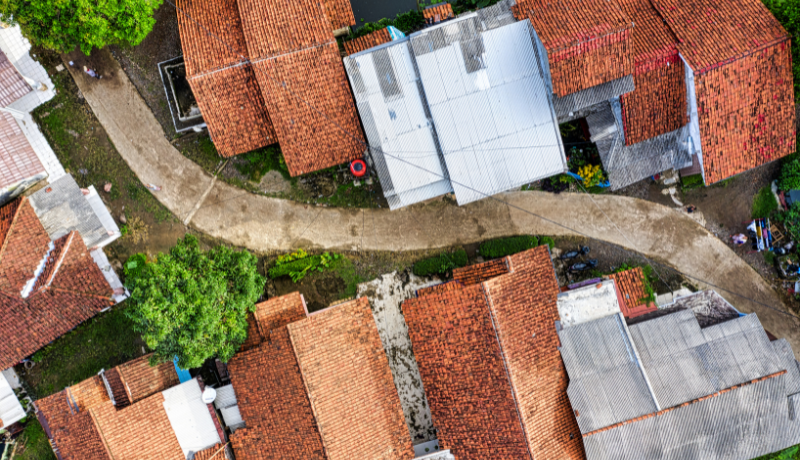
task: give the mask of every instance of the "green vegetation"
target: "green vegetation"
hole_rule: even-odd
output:
[[[796,189],[800,189],[800,157],[796,154],[785,159],[782,165],[778,180],[778,186],[780,190],[787,191]]]
[[[776,257],[775,253],[771,251],[764,251],[763,254],[765,262],[766,263],[771,266],[774,265]]]
[[[783,212],[776,216],[775,220],[783,224],[791,239],[795,241],[800,241],[800,203],[794,203],[788,211]]]
[[[800,0],[761,0],[783,26],[791,37],[792,55],[792,69],[794,76],[795,99],[800,101]]]
[[[771,190],[772,189],[768,186],[761,188],[754,198],[753,208],[751,213],[753,218],[769,218],[774,212],[778,210],[779,205],[777,200]]]
[[[151,215],[156,222],[168,221],[173,218],[172,214],[145,188],[116,150],[100,124],[94,117],[87,104],[78,96],[79,91],[68,71],[50,74],[57,90],[56,97],[34,110],[33,116],[64,168],[74,176],[78,184],[82,187],[93,185],[104,194],[104,200],[114,208],[118,208],[124,205],[128,217],[136,213],[145,213]],[[60,58],[57,54],[41,50],[31,51],[36,54],[46,68],[51,68],[60,63]],[[108,195],[101,191],[104,183],[110,183],[113,187]]]
[[[683,189],[690,189],[702,187],[704,184],[704,182],[702,174],[694,174],[696,175],[685,176],[681,177],[681,182]]]
[[[539,239],[540,246],[545,244],[549,246],[550,251],[552,251],[555,246],[555,241],[552,237],[548,236],[541,236]]]
[[[278,145],[273,145],[236,157],[243,162],[234,163],[235,168],[242,174],[246,176],[252,181],[259,182],[266,173],[273,170],[278,171],[284,179],[290,180],[290,175],[282,154]]]
[[[287,275],[291,277],[292,281],[296,283],[304,278],[308,274],[314,271],[322,272],[326,269],[332,268],[333,263],[341,258],[340,254],[325,252],[320,255],[309,256],[301,249],[289,255],[280,257],[277,261],[275,266],[269,270],[268,276],[272,279]]]
[[[444,274],[455,268],[463,267],[468,264],[468,260],[466,252],[462,247],[453,252],[449,253],[442,253],[437,256],[421,260],[414,264],[413,269],[413,273],[418,276],[428,276],[434,274]]]
[[[64,53],[72,51],[77,46],[88,56],[93,48],[101,48],[107,45],[121,45],[134,46],[140,44],[152,29],[155,23],[153,13],[161,4],[163,0],[117,0],[98,2],[79,0],[0,0],[0,21],[10,24],[19,24],[24,35],[34,43],[48,49]]]
[[[800,445],[796,445],[781,451],[765,455],[752,460],[800,460]]]
[[[515,254],[538,246],[539,242],[537,237],[529,235],[520,235],[511,237],[495,239],[483,242],[480,246],[480,254],[486,257],[492,258],[503,257],[507,255]]]
[[[15,455],[12,460],[56,460],[56,457],[49,443],[49,441],[41,425],[38,421],[36,417],[27,417],[23,432],[17,439],[19,446]]]
[[[88,378],[104,368],[109,368],[125,362],[142,354],[142,343],[140,335],[133,330],[132,323],[127,317],[125,304],[121,304],[110,311],[97,316],[57,339],[51,344],[35,353],[32,358],[35,363],[34,367],[27,371],[24,377],[36,398],[42,398]]]
[[[225,246],[219,246],[207,251],[202,251],[195,236],[187,235],[165,254],[160,254],[156,261],[141,264],[141,256],[131,257],[126,263],[126,287],[131,291],[130,304],[126,313],[133,323],[134,330],[142,333],[145,343],[155,352],[154,361],[167,361],[177,356],[180,367],[186,369],[200,367],[207,358],[216,357],[224,362],[228,361],[246,338],[247,315],[254,310],[255,303],[262,296],[265,280],[257,271],[257,257],[245,251],[235,251]]]

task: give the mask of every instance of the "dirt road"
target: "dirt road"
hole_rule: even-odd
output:
[[[339,209],[319,207],[255,195],[215,180],[194,163],[182,156],[167,140],[161,127],[117,63],[104,49],[93,54],[92,61],[105,74],[102,80],[91,79],[75,68],[70,68],[78,85],[117,149],[143,183],[162,186],[155,196],[180,219],[206,234],[258,252],[293,249],[297,247],[354,250],[410,250],[469,243],[493,237],[523,233],[559,235],[580,234],[622,246],[674,267],[704,286],[709,283],[744,313],[756,312],[766,328],[779,337],[785,337],[800,351],[800,321],[785,315],[786,308],[771,287],[726,245],[687,216],[665,206],[628,197],[532,192],[511,192],[462,207],[443,201],[414,206],[397,211]]]

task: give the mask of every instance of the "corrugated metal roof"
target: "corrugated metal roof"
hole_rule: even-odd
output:
[[[581,431],[584,433],[608,426],[618,422],[638,417],[658,410],[653,400],[639,365],[635,351],[628,335],[624,321],[619,313],[614,315],[572,326],[559,331],[559,337],[561,341],[561,354],[570,378],[569,386],[567,392]]]
[[[691,158],[688,125],[676,130],[629,146],[625,145],[619,101],[615,99],[610,103],[603,104],[604,108],[585,117],[591,133],[591,140],[596,143],[603,165],[607,173],[612,190],[617,190],[670,169],[680,169],[691,164]]]
[[[580,118],[583,111],[595,105],[609,100],[634,90],[634,83],[632,74],[588,88],[562,97],[554,96],[554,106],[559,123],[565,123]]]
[[[701,329],[692,308],[630,326],[627,333],[621,322],[609,317],[567,328],[559,332],[562,343],[562,355],[570,377],[569,396],[583,434],[588,459],[748,459],[800,443],[800,421],[793,420],[795,396],[800,388],[800,370],[789,345],[784,340],[770,343],[756,315],[752,314]],[[629,385],[633,358],[627,347],[637,352],[644,372],[637,385]],[[648,382],[660,410],[636,411],[648,389]]]
[[[232,406],[237,404],[237,401],[234,389],[232,384],[227,385],[216,388],[216,398],[214,404],[217,409],[221,409]]]
[[[566,162],[552,102],[552,93],[541,61],[542,55],[529,21],[514,22],[510,10],[511,1],[506,0],[477,14],[469,14],[414,34],[402,41],[385,44],[346,58],[345,63],[382,186],[392,209],[454,191],[460,205],[518,187],[565,171]]]
[[[355,96],[357,106],[369,144],[372,148],[372,156],[387,200],[391,210],[452,192],[452,189],[427,108],[408,40],[404,40],[347,58],[344,62]]]
[[[476,14],[448,22],[412,35],[411,43],[446,165],[449,172],[458,203],[464,204],[566,171],[566,162],[549,89],[531,37],[531,26],[527,20],[484,31]]]
[[[188,458],[189,452],[198,452],[221,442],[217,429],[212,419],[208,406],[202,402],[202,392],[196,379],[192,379],[162,392],[164,399],[163,405],[172,428],[183,452]]]
[[[7,427],[25,417],[25,412],[23,408],[6,378],[1,372],[0,374],[0,428]]]

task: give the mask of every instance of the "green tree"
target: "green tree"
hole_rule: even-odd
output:
[[[800,0],[761,0],[781,24],[790,36],[791,40],[792,62],[794,78],[794,84],[796,100],[800,98]]]
[[[109,44],[120,45],[138,45],[152,29],[155,23],[153,12],[161,5],[163,0],[0,0],[0,21],[10,24],[20,25],[23,34],[35,44],[60,52],[70,52],[77,46],[87,55],[91,52],[92,48],[101,48]]]
[[[247,337],[247,314],[255,310],[254,304],[262,294],[265,280],[257,271],[257,258],[246,251],[236,252],[222,245],[206,252],[201,250],[195,237],[188,235],[166,254],[160,254],[155,262],[143,263],[141,256],[132,256],[126,264],[126,286],[131,292],[127,314],[134,323],[134,329],[142,334],[147,346],[154,350],[156,360],[163,361],[178,357],[180,366],[185,369],[199,367],[207,358],[216,357],[227,363]]]

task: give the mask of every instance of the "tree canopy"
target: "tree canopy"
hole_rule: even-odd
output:
[[[179,366],[185,369],[200,367],[207,358],[216,357],[227,363],[247,337],[247,314],[254,311],[256,302],[262,294],[265,280],[257,271],[257,258],[246,251],[235,251],[222,245],[206,252],[201,250],[196,237],[188,235],[166,254],[160,254],[156,261],[146,263],[143,254],[130,257],[125,266],[126,286],[131,292],[127,314],[134,323],[134,329],[141,333],[148,347],[154,350],[155,359],[159,361],[171,360],[177,356]]]
[[[61,52],[70,52],[77,46],[87,55],[91,52],[92,48],[101,48],[109,44],[120,45],[138,45],[148,34],[156,23],[152,13],[161,5],[163,0],[0,0],[0,21],[10,24],[19,24],[23,34],[35,44]]]

